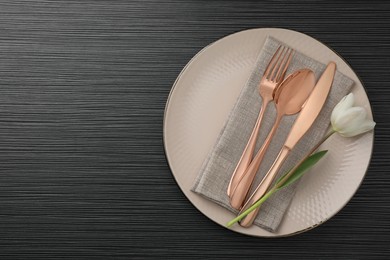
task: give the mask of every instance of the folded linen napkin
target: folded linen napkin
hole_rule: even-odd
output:
[[[262,101],[258,91],[258,85],[271,58],[279,45],[286,45],[271,37],[268,37],[254,67],[251,75],[241,92],[235,104],[225,125],[222,129],[215,145],[204,162],[202,167],[193,187],[192,191],[201,195],[236,213],[235,209],[231,208],[227,194],[227,188],[232,174],[246,145],[258,115]],[[332,88],[325,104],[314,124],[291,152],[289,156],[279,171],[279,176],[291,168],[322,138],[329,126],[331,113],[334,107],[351,89],[353,81],[341,73],[336,72]],[[254,223],[259,226],[271,232],[276,232],[289,205],[295,192],[297,184],[288,187],[271,196],[262,206]],[[286,138],[297,115],[284,117],[270,145],[257,174],[251,192],[252,192],[270,167],[280,150]],[[296,51],[288,69],[286,75],[301,68],[309,68],[314,72],[317,80],[325,69],[326,65],[319,62]],[[261,146],[273,125],[276,117],[276,111],[273,101],[267,108],[257,141],[255,153]]]

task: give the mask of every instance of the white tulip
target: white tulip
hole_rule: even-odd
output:
[[[332,112],[331,118],[331,122],[333,130],[337,132],[341,135],[345,137],[352,137],[364,133],[373,129],[376,123],[367,117],[366,110],[362,107],[354,107],[354,96],[351,92],[350,94],[344,97],[336,106]]]

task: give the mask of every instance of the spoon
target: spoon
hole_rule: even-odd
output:
[[[233,208],[237,209],[241,208],[249,192],[250,188],[264,156],[279,125],[283,116],[299,113],[314,87],[315,85],[315,77],[313,72],[308,69],[301,69],[288,76],[276,90],[274,99],[276,107],[277,114],[275,122],[272,128],[262,146],[235,187],[230,197],[230,203]]]

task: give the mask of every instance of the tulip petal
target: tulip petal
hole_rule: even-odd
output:
[[[346,96],[337,104],[333,110],[331,116],[331,121],[333,126],[333,122],[334,122],[340,117],[342,113],[353,106],[354,102],[354,97],[353,93],[351,93]]]
[[[375,129],[374,128],[376,124],[375,122],[369,119],[366,119],[365,121],[360,124],[358,128],[352,129],[349,131],[344,132],[346,133],[341,133],[339,134],[345,137],[352,137],[369,131],[373,129]]]
[[[354,96],[351,92],[350,94],[344,97],[335,107],[332,112],[331,117],[331,122],[333,130],[338,132],[341,135],[345,137],[352,137],[363,133],[372,130],[375,126],[376,123],[372,120],[366,118],[367,116],[366,110],[362,107],[353,107],[354,101]]]
[[[352,107],[340,114],[333,123],[332,125],[335,130],[341,133],[342,132],[348,131],[351,129],[357,128],[364,120],[366,116],[366,113],[364,108],[360,107]]]

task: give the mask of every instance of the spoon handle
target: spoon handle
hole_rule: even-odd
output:
[[[265,195],[271,184],[278,172],[283,163],[291,150],[287,146],[283,146],[281,150],[273,164],[263,179],[254,192],[247,201],[241,210],[239,214],[243,212],[259,200],[263,196]],[[251,226],[257,215],[259,211],[260,207],[258,207],[242,219],[239,224],[244,227],[248,227]]]
[[[229,197],[230,197],[238,182],[242,177],[252,160],[256,143],[260,128],[264,115],[267,106],[271,100],[263,99],[263,101],[257,120],[247,144],[235,169],[232,175],[228,186],[227,193]]]
[[[272,128],[262,146],[244,173],[240,177],[240,178],[237,182],[237,184],[233,190],[230,196],[230,203],[233,208],[238,209],[242,207],[251,187],[254,179],[263,159],[266,152],[271,142],[271,141],[277,130],[281,121],[283,115],[278,114],[275,122]]]

